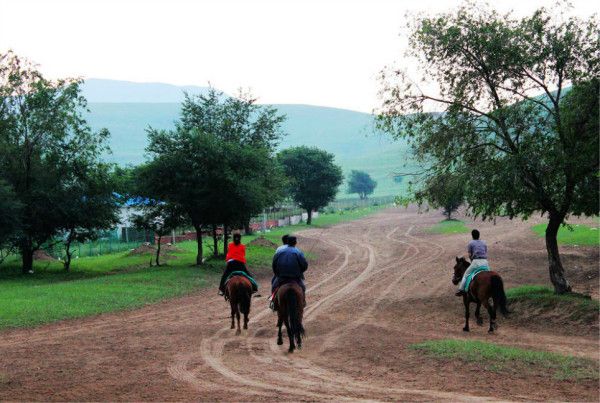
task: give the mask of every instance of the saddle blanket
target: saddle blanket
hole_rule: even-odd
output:
[[[250,276],[246,273],[241,271],[234,271],[226,278],[225,285],[232,277],[237,276],[242,276],[246,277],[258,290],[258,283]]]
[[[465,290],[469,290],[469,287],[472,281],[475,277],[475,276],[484,271],[490,271],[490,268],[487,266],[480,266],[476,268],[475,268],[472,273],[468,276],[467,276],[465,284]]]

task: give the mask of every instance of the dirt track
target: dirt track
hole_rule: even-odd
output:
[[[524,327],[500,317],[498,333],[488,336],[486,328],[474,326],[470,335],[461,332],[463,310],[459,299],[453,296],[450,280],[454,256],[463,252],[469,235],[429,235],[422,230],[440,220],[439,213],[418,214],[413,210],[389,210],[361,220],[326,229],[305,230],[301,235],[299,246],[319,256],[307,272],[308,292],[304,321],[308,336],[302,351],[287,355],[285,346],[276,346],[275,316],[267,309],[264,299],[253,299],[249,330],[238,337],[229,328],[228,307],[213,289],[141,309],[0,334],[0,400],[293,400],[473,400],[599,400],[597,381],[553,381],[550,375],[484,372],[475,364],[435,361],[407,348],[409,343],[436,338],[468,338],[584,356],[599,360],[597,328],[561,328],[536,322]],[[491,264],[504,276],[507,287],[527,283],[547,284],[546,259],[543,242],[530,234],[529,224],[504,220],[495,223],[476,224],[489,244]],[[566,264],[597,267],[598,250],[588,248],[583,252],[564,253]],[[268,289],[268,277],[261,280],[262,290]]]

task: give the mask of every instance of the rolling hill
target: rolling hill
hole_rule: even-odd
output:
[[[379,196],[400,194],[407,185],[394,182],[391,173],[407,169],[405,165],[408,153],[406,144],[393,142],[388,139],[374,133],[373,118],[370,114],[341,109],[309,105],[277,104],[276,108],[288,117],[283,128],[287,134],[281,142],[280,148],[299,145],[315,146],[333,153],[347,175],[353,168],[363,170],[371,174],[378,183],[374,196]],[[148,84],[95,79],[86,81],[83,92],[88,100],[90,112],[87,120],[95,130],[104,127],[110,130],[112,154],[107,156],[107,160],[123,164],[137,164],[145,161],[144,149],[147,144],[146,128],[151,127],[162,129],[174,128],[173,122],[178,119],[183,90],[193,93],[201,93],[208,90],[204,87],[181,87],[156,83]],[[345,183],[340,190],[339,198],[349,197]]]

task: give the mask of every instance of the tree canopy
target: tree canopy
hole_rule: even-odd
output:
[[[149,129],[150,142],[147,151],[152,160],[142,170],[142,175],[147,175],[154,185],[147,195],[151,198],[180,206],[189,218],[197,233],[198,239],[197,265],[202,264],[202,226],[222,224],[226,229],[233,225],[240,226],[246,224],[251,218],[282,197],[282,187],[284,183],[281,170],[274,159],[273,152],[277,139],[281,136],[280,127],[283,117],[278,115],[274,109],[258,107],[251,98],[231,99],[212,89],[208,94],[195,97],[187,97],[182,107],[182,117],[175,130],[169,131]]]
[[[369,174],[363,171],[352,170],[348,182],[348,193],[358,193],[360,199],[366,199],[369,195],[373,193],[376,186],[377,186],[377,182],[371,178]]]
[[[96,166],[103,151],[107,151],[107,140],[109,133],[105,130],[93,133],[83,117],[86,106],[85,100],[80,94],[80,81],[71,79],[47,80],[30,63],[11,52],[0,55],[0,179],[6,182],[14,194],[15,205],[19,204],[21,208],[18,236],[13,242],[22,254],[24,273],[31,272],[34,251],[53,241],[65,227],[64,206],[75,197],[67,190],[92,171],[81,168]]]
[[[334,163],[334,155],[314,147],[299,146],[286,149],[278,153],[278,158],[289,180],[289,192],[292,198],[299,206],[307,211],[308,217],[307,224],[311,224],[313,211],[323,207],[335,199],[339,187],[343,180],[342,169]]]
[[[599,29],[595,17],[585,21],[574,17],[554,18],[550,11],[542,8],[523,19],[466,3],[454,12],[428,17],[415,17],[411,23],[410,54],[420,62],[425,79],[438,84],[438,91],[430,93],[421,90],[417,82],[400,70],[384,71],[382,75],[382,92],[383,104],[378,120],[380,127],[395,137],[408,138],[416,155],[428,169],[426,177],[434,177],[452,171],[464,178],[466,199],[471,213],[485,219],[497,216],[526,217],[538,211],[547,215],[549,220],[546,235],[550,276],[556,292],[561,293],[571,290],[561,263],[556,237],[559,227],[569,215],[598,214],[598,111]],[[427,113],[434,109],[442,113]]]
[[[459,177],[450,173],[427,177],[421,187],[415,193],[415,197],[420,206],[426,201],[430,207],[443,209],[443,213],[448,220],[452,219],[452,214],[457,211],[464,201],[464,181]]]

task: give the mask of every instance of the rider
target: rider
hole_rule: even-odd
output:
[[[468,244],[468,252],[471,263],[465,272],[460,283],[458,292],[454,295],[459,296],[465,295],[465,289],[466,280],[471,273],[476,269],[483,266],[488,267],[487,254],[487,245],[485,241],[479,239],[480,237],[480,232],[475,228],[471,233],[473,239]]]
[[[219,289],[219,295],[224,295],[225,281],[232,272],[239,271],[247,273],[251,277],[253,277],[246,267],[246,259],[245,254],[246,250],[245,245],[241,243],[241,234],[235,233],[233,236],[233,242],[229,243],[228,250],[225,260],[226,260],[226,268],[221,278]],[[257,291],[256,286],[252,283],[253,292]]]
[[[272,285],[271,296],[275,291],[284,281],[289,280],[296,281],[305,293],[306,288],[304,282],[304,272],[308,269],[308,264],[302,252],[296,247],[297,239],[295,236],[288,236],[287,241],[287,247],[279,247],[273,258],[272,267],[274,275]]]

